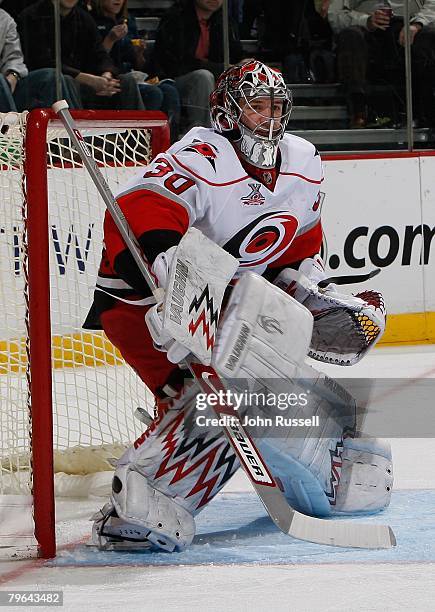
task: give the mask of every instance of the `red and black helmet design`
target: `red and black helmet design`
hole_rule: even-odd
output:
[[[253,60],[240,65],[234,65],[221,74],[217,81],[215,90],[210,94],[210,104],[211,120],[214,127],[220,133],[231,131],[239,127],[242,110],[239,103],[241,99],[249,100],[256,97],[269,97],[283,101],[283,105],[281,117],[281,137],[285,130],[290,114],[292,106],[291,94],[288,90],[281,72],[258,61]]]

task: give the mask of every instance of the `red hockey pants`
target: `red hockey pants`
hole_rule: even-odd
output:
[[[163,387],[172,371],[178,367],[168,361],[165,353],[156,350],[144,319],[148,306],[133,306],[119,301],[113,308],[104,312],[101,316],[102,326],[109,340],[117,347],[125,360],[137,373],[150,390],[155,394],[158,387]]]

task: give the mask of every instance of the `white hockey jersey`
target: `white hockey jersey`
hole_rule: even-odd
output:
[[[321,158],[312,143],[287,133],[280,143],[280,165],[278,173],[261,171],[263,182],[247,173],[230,141],[211,129],[198,127],[193,129],[164,153],[160,154],[146,167],[141,170],[117,195],[118,202],[150,262],[162,251],[177,243],[191,225],[198,229],[240,261],[238,275],[249,269],[261,275],[269,267],[281,267],[301,260],[316,253],[320,248],[322,236],[320,221],[320,186],[323,179]],[[105,249],[98,282],[103,290],[124,297],[134,288],[137,296],[149,295],[139,273],[130,257],[111,217],[107,213],[105,223]]]

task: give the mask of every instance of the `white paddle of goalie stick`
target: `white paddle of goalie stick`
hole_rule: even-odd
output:
[[[274,523],[285,533],[295,538],[315,543],[345,547],[352,547],[373,549],[390,548],[396,544],[395,536],[389,526],[338,520],[320,519],[304,515],[290,506],[269,470],[254,442],[244,428],[234,407],[228,402],[213,407],[218,417],[229,416],[231,425],[221,427],[238,457],[242,466],[250,481]],[[75,123],[70,113],[67,102],[63,100],[55,103],[52,108],[60,118],[78,153],[134,259],[157,301],[163,300],[164,290],[157,287],[144,254],[124,215]],[[185,361],[202,391],[207,394],[214,393],[221,397],[220,391],[225,391],[225,385],[213,367],[199,364],[191,354]]]

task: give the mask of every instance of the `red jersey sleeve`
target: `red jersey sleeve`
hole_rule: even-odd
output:
[[[189,226],[189,214],[185,207],[163,195],[144,189],[138,189],[119,197],[117,201],[123,212],[131,229],[141,245],[148,260],[152,263],[157,255],[179,241]],[[116,270],[116,259],[127,248],[110,214],[106,212],[104,224],[104,239],[107,256],[112,267]]]

